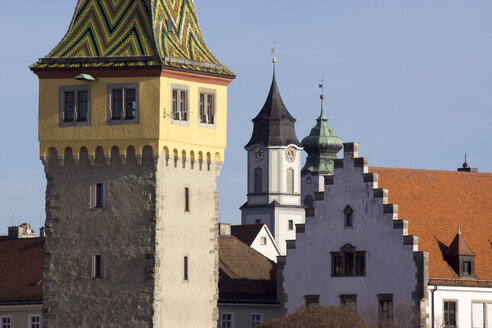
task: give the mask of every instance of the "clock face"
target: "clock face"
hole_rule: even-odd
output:
[[[295,160],[296,156],[296,151],[294,147],[288,147],[285,153],[286,160],[289,162],[293,162]]]
[[[264,151],[261,146],[256,146],[258,147],[255,147],[252,153],[252,158],[253,156],[254,161],[259,162],[263,160],[264,156]]]

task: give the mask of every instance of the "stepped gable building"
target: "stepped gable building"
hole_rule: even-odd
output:
[[[324,180],[326,176],[334,174],[334,160],[338,158],[336,155],[343,147],[341,139],[334,134],[333,130],[328,124],[328,119],[325,115],[324,108],[324,102],[325,96],[321,93],[321,111],[320,116],[316,119],[317,123],[311,130],[310,134],[302,140],[302,145],[307,154],[306,162],[302,170],[302,182],[301,186],[303,203],[310,213],[314,205],[314,199],[320,196],[324,189]]]
[[[415,310],[415,321],[421,327],[483,327],[492,323],[492,216],[492,174],[482,173],[397,169],[369,167],[367,159],[358,157],[358,143],[345,143],[344,158],[334,162],[334,175],[326,175],[324,190],[314,202],[314,210],[307,216],[305,225],[296,225],[296,240],[287,241],[287,257],[279,258],[278,267],[283,277],[283,292],[279,296],[286,310],[290,312],[303,305],[318,303],[325,305],[343,305],[372,319],[379,325],[393,324],[399,327],[413,322],[409,315]]]
[[[258,115],[253,120],[254,126],[251,138],[245,147],[247,154],[248,201],[241,207],[242,215],[242,224],[256,224],[265,223],[273,235],[281,253],[285,255],[285,240],[295,238],[294,225],[303,223],[305,210],[301,203],[300,167],[302,147],[295,133],[295,120],[288,111],[283,102],[277,85],[274,68],[273,78],[270,90],[265,103]]]
[[[221,234],[219,240],[220,275],[219,284],[219,306],[220,314],[218,327],[248,328],[253,327],[272,317],[280,316],[280,305],[277,299],[277,273],[275,263],[231,234],[229,225],[221,224]]]
[[[236,76],[215,57],[204,43],[193,0],[158,0],[112,1],[78,0],[67,34],[49,54],[30,67],[39,78],[39,132],[40,154],[47,176],[45,261],[43,275],[43,327],[75,326],[80,327],[216,327],[218,288],[217,178],[223,162],[226,143],[227,105],[227,86]]]

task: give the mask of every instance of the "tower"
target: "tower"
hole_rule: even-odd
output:
[[[67,33],[55,49],[30,67],[39,78],[39,131],[40,153],[47,179],[45,260],[43,275],[43,327],[217,327],[218,240],[217,221],[218,198],[216,182],[223,161],[226,142],[227,86],[236,76],[213,55],[204,42],[192,0],[79,0]]]
[[[295,224],[304,223],[304,208],[301,204],[300,191],[300,164],[302,147],[295,133],[295,120],[287,110],[280,95],[276,80],[274,68],[272,84],[265,103],[258,115],[253,119],[254,127],[251,139],[245,147],[247,152],[248,186],[247,202],[241,207],[242,215],[242,224],[264,223],[268,225],[283,255],[286,251],[286,240],[295,239]]]
[[[321,111],[320,115],[317,119],[317,124],[311,130],[310,134],[302,140],[302,145],[307,154],[306,162],[302,170],[302,200],[305,207],[309,209],[314,207],[314,201],[318,192],[324,192],[325,178],[334,173],[334,161],[337,157],[336,154],[343,148],[342,140],[334,134],[333,130],[328,124],[328,120],[324,112],[324,101],[325,97],[323,92],[320,97],[321,101]]]

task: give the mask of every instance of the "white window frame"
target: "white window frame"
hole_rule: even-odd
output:
[[[259,324],[261,325],[264,321],[264,314],[262,313],[251,313],[250,316],[250,328],[256,328],[256,325]],[[260,316],[260,321],[258,322],[253,322],[253,316]]]
[[[212,89],[200,88],[198,96],[198,122],[199,127],[204,128],[210,128],[215,129],[217,121],[217,94],[216,90]],[[209,97],[212,97],[212,109],[213,123],[210,123],[210,119],[206,104]],[[202,122],[201,107],[201,96],[204,95],[204,110],[205,122]]]
[[[107,205],[107,183],[105,182],[96,182],[90,186],[91,207],[93,209],[98,209],[105,208]],[[103,192],[102,199],[102,206],[98,206],[97,202],[98,196],[97,192],[98,188],[97,186],[102,183],[102,194]]]
[[[173,124],[185,126],[189,126],[190,118],[190,97],[189,86],[185,85],[177,84],[171,84],[170,105],[170,113],[172,125]],[[183,111],[180,110],[179,106],[181,98],[181,93],[183,90],[185,93],[185,110]],[[177,107],[175,112],[173,109],[173,95],[174,91],[177,91]],[[178,113],[179,118],[175,118],[175,113]],[[186,113],[185,120],[182,113]]]
[[[220,314],[220,327],[218,328],[229,328],[224,326],[223,327],[224,322],[223,317],[225,315],[230,315],[231,317],[230,321],[231,325],[230,328],[234,328],[235,327],[234,322],[234,313],[232,312],[224,312]]]
[[[67,85],[65,86],[59,86],[59,126],[62,127],[91,126],[91,87],[88,85]],[[78,113],[78,92],[85,91],[87,92],[87,106],[86,121],[77,121]],[[65,121],[65,92],[74,92],[74,116],[72,121]]]
[[[11,328],[12,326],[12,320],[10,315],[6,315],[4,316],[0,316],[0,322],[1,328]],[[4,317],[5,319],[9,319],[9,322],[7,323],[4,323],[3,321]],[[8,324],[8,326],[3,326],[6,325],[7,325]]]
[[[31,314],[30,316],[29,314],[28,324],[28,328],[40,328],[42,327],[41,316],[42,315],[36,314]],[[37,318],[40,320],[37,322],[33,322],[34,317],[35,318]],[[36,325],[37,323],[37,326],[33,326],[33,324]]]
[[[139,83],[123,83],[119,84],[107,84],[107,125],[117,125],[138,124],[139,122],[140,105],[139,98]],[[122,111],[120,119],[113,119],[112,116],[113,91],[117,89],[122,89]],[[126,110],[127,112],[125,97],[126,99],[126,90],[135,88],[135,104],[136,106],[134,118],[130,119],[126,119]]]

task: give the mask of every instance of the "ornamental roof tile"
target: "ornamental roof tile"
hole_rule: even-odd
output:
[[[42,303],[42,271],[44,259],[44,238],[9,239],[7,236],[0,236],[0,304],[16,304],[25,302],[30,303],[37,302]]]
[[[419,236],[418,245],[420,251],[425,251],[429,253],[429,277],[432,282],[459,285],[492,285],[492,174],[487,173],[459,172],[370,167],[368,171],[379,174],[378,186],[389,190],[389,203],[398,204],[398,218],[409,221],[408,234]],[[452,244],[459,229],[466,239],[461,248],[463,252],[473,251],[475,255],[475,278],[460,278],[446,260],[445,256],[446,252]]]
[[[234,73],[221,63],[206,46],[199,24],[193,0],[137,0],[133,1],[113,0],[79,0],[67,33],[57,46],[46,56],[30,67],[34,70],[52,70],[89,68],[158,67],[191,71],[234,77]]]

